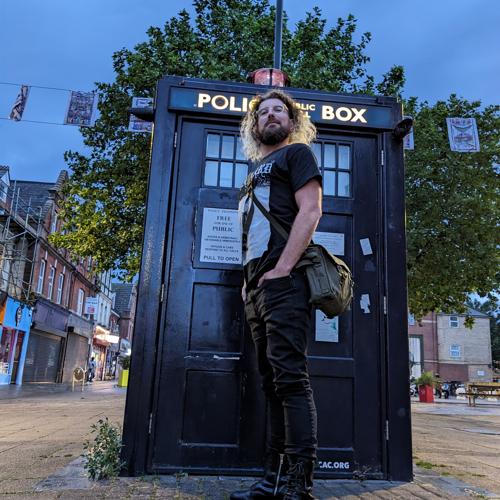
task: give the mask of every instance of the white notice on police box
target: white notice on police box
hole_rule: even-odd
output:
[[[204,208],[203,213],[202,231],[200,255],[200,261],[222,264],[241,264],[242,260],[241,249],[241,235],[238,214],[237,210],[214,208]]]
[[[326,342],[339,343],[339,318],[335,317],[331,319],[327,318],[320,310],[316,310],[316,319],[315,340],[318,342]]]
[[[344,233],[336,233],[324,232],[316,231],[313,236],[313,242],[324,246],[332,255],[343,256],[344,254]]]

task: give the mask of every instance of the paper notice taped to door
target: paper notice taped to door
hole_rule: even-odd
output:
[[[360,298],[360,306],[364,313],[366,314],[370,313],[370,298],[369,294],[362,294]]]
[[[324,232],[316,231],[313,236],[313,242],[324,246],[332,255],[344,256],[345,238],[343,233],[336,233]]]
[[[318,342],[328,342],[335,343],[339,342],[339,318],[337,317],[330,319],[325,316],[320,310],[316,310],[316,319],[315,340]]]
[[[205,207],[203,211],[202,233],[200,251],[200,262],[210,262],[220,264],[242,264],[242,255],[241,232],[237,210]]]
[[[373,254],[373,252],[369,238],[363,238],[365,239],[360,239],[360,244],[362,251],[363,255],[369,255]]]

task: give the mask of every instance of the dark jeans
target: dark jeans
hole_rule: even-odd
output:
[[[307,335],[311,326],[312,309],[309,303],[309,289],[305,276],[299,272],[293,272],[291,276],[264,281],[261,287],[248,291],[245,306],[246,318],[251,331],[256,350],[259,371],[262,377],[262,387],[267,398],[269,419],[268,450],[312,459],[316,459],[317,436],[317,417],[307,366],[306,352],[307,346]]]

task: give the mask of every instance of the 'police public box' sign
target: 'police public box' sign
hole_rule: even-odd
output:
[[[350,104],[346,102],[328,102],[314,101],[307,99],[297,99],[299,107],[308,114],[313,122],[320,123],[350,125],[366,127],[391,129],[394,125],[391,107],[378,107],[371,105]],[[172,88],[170,94],[169,109],[176,110],[184,110],[213,113],[220,115],[228,114],[233,115],[244,115],[251,105],[253,96],[249,94],[230,93],[223,93],[211,91],[203,91],[186,88]]]

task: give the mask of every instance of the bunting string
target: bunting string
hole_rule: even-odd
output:
[[[32,123],[59,125],[94,126],[98,97],[95,91],[85,92],[62,88],[45,86],[20,84],[12,82],[0,82],[0,85],[18,86],[20,90],[12,107],[9,117],[0,117],[1,120],[24,121]],[[39,120],[23,120],[23,115],[31,88],[69,92],[69,99],[64,121],[63,123],[58,123]],[[471,153],[480,151],[479,137],[475,118],[455,117],[450,117],[446,119],[450,147],[451,151],[459,153]],[[131,115],[128,130],[134,132],[150,133],[152,129],[152,124],[139,119]],[[142,97],[132,97],[132,107],[146,107],[152,105],[153,99]],[[414,150],[414,141],[413,126],[409,133],[404,139],[403,146],[405,150]]]

